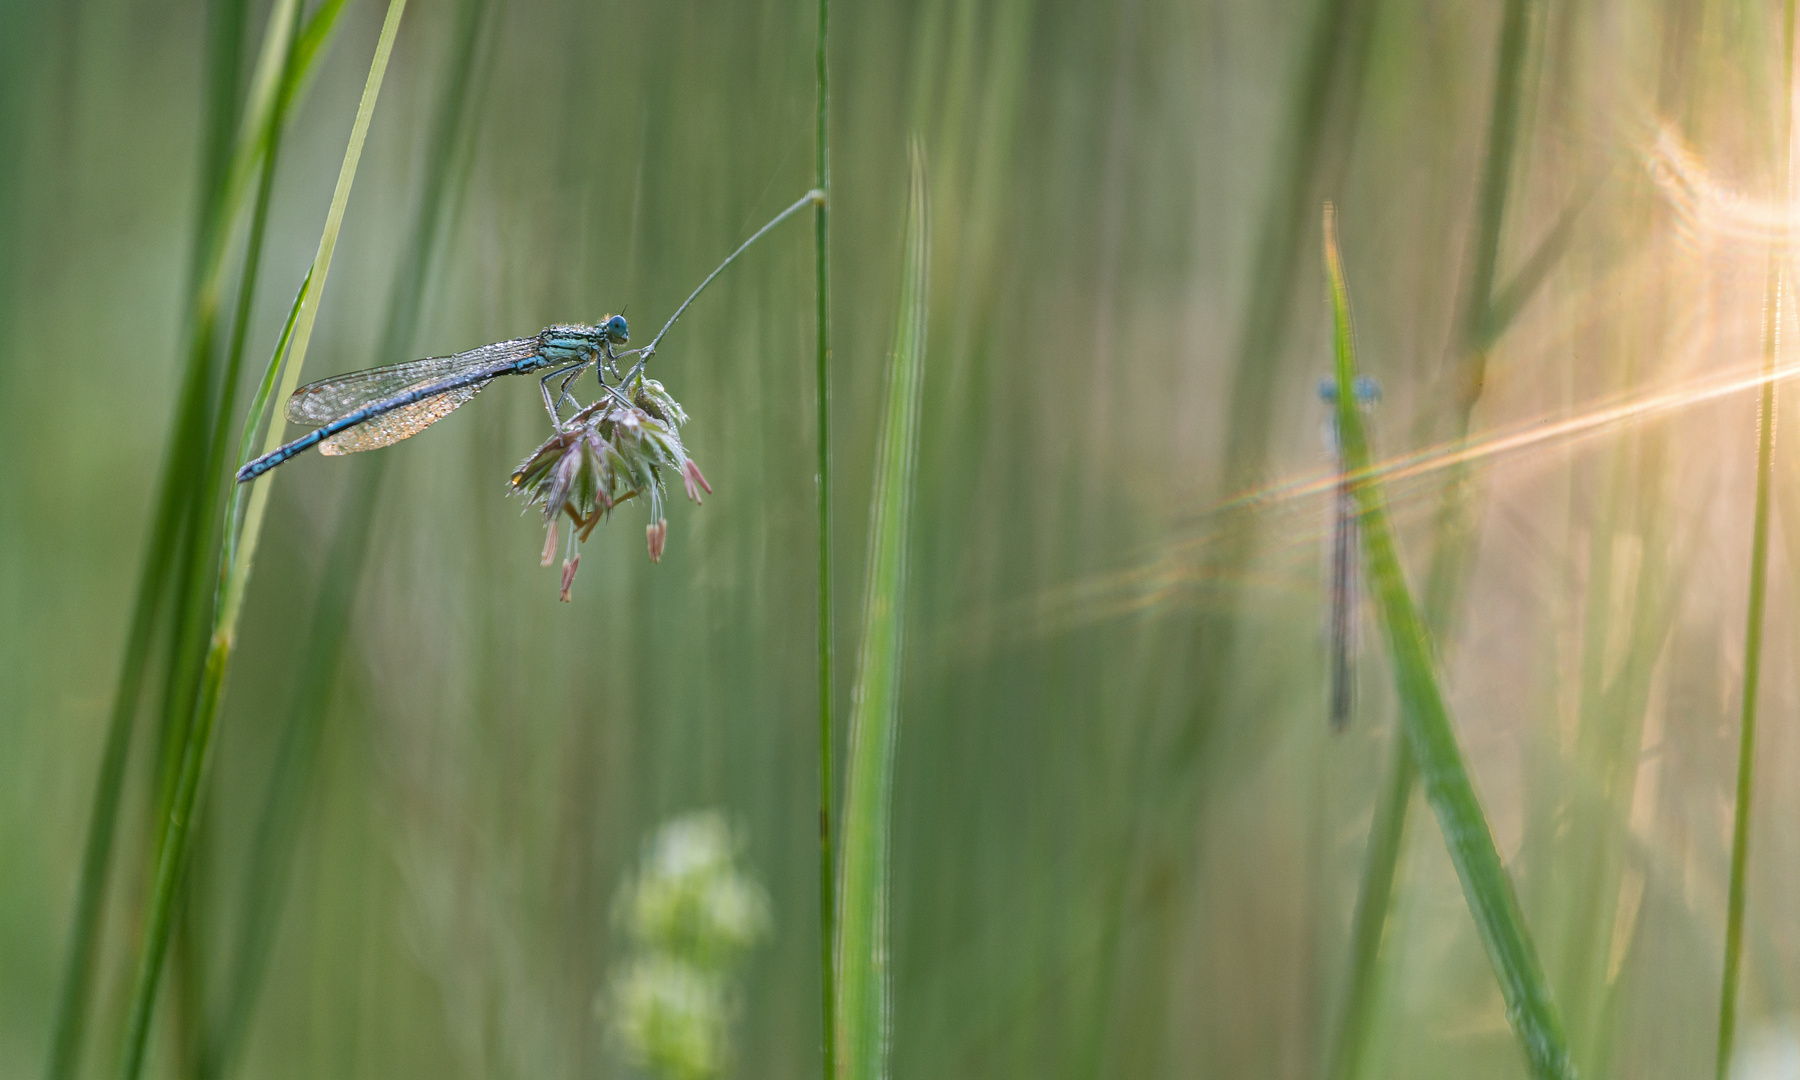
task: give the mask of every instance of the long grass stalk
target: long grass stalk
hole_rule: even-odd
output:
[[[1128,823],[1112,847],[1113,881],[1100,935],[1091,1030],[1079,1075],[1098,1076],[1106,1072],[1109,1044],[1120,1043],[1153,1059],[1163,1045],[1179,928],[1180,898],[1191,874],[1196,766],[1204,760],[1232,692],[1240,685],[1234,677],[1247,567],[1256,556],[1259,522],[1253,514],[1231,520],[1201,573],[1216,586],[1214,597],[1161,669],[1173,672],[1192,693],[1171,733],[1143,729],[1129,755],[1160,808]],[[1242,490],[1265,471],[1280,362],[1292,322],[1288,315],[1316,191],[1341,172],[1362,101],[1358,88],[1372,38],[1374,0],[1316,0],[1287,101],[1254,244],[1250,284],[1235,348],[1222,473],[1226,491]],[[1132,937],[1142,941],[1149,959],[1144,970],[1120,986]],[[1155,901],[1133,906],[1133,893]]]
[[[929,211],[922,149],[915,142],[911,150],[911,174],[900,297],[889,364],[886,409],[878,442],[862,635],[852,703],[839,901],[837,1039],[839,1076],[848,1080],[880,1080],[887,1075],[891,982],[890,951],[887,936],[893,773],[903,641],[908,536],[910,532],[927,322],[929,255]]]
[[[261,166],[218,393],[213,404],[212,429],[188,514],[186,596],[177,598],[175,644],[162,729],[172,746],[185,742],[208,627],[212,624],[216,575],[207,571],[217,564],[220,537],[224,528],[219,513],[232,441],[232,424],[278,167],[281,138],[297,84],[295,61],[301,36],[302,4],[293,3],[291,13],[275,13],[289,19],[286,50],[275,95],[265,123],[250,135],[260,147]],[[193,928],[205,919],[195,898],[190,898],[176,927],[172,980],[178,988],[178,1029],[183,1032],[183,1057],[198,1061],[202,1054],[207,1020],[201,979],[205,966]]]
[[[1750,575],[1749,579],[1740,730],[1722,978],[1716,1054],[1716,1076],[1722,1080],[1728,1075],[1735,1031],[1737,991],[1741,963],[1758,700],[1767,585],[1768,537],[1774,433],[1775,385],[1772,380],[1764,384],[1759,399],[1759,429]],[[1778,258],[1771,258],[1764,334],[1765,372],[1773,367],[1776,350],[1774,339],[1782,300],[1782,275]]]
[[[1266,450],[1266,420],[1274,399],[1274,361],[1285,341],[1291,321],[1287,316],[1292,287],[1314,203],[1312,197],[1329,131],[1332,92],[1343,72],[1361,70],[1367,35],[1347,35],[1364,0],[1318,0],[1304,56],[1272,177],[1273,185],[1258,236],[1248,307],[1237,348],[1237,377],[1232,390],[1232,423],[1227,438],[1228,481],[1235,486],[1243,477],[1259,473]]]
[[[1531,0],[1507,0],[1503,9],[1478,210],[1475,254],[1465,292],[1459,369],[1462,376],[1455,401],[1458,407],[1467,410],[1479,399],[1485,375],[1489,315],[1495,292],[1500,244],[1511,184],[1531,18]]]
[[[189,618],[188,604],[196,581],[205,582],[205,568],[194,571],[195,552],[205,549],[203,504],[208,492],[202,479],[213,400],[209,392],[216,379],[218,300],[224,277],[224,254],[231,234],[230,219],[236,208],[226,182],[234,171],[233,132],[239,121],[238,87],[247,5],[243,0],[220,0],[209,5],[209,48],[207,110],[210,116],[203,149],[198,220],[201,235],[190,270],[194,289],[187,330],[190,370],[206,375],[190,387],[190,423],[179,432],[189,489],[177,535],[178,549],[174,559],[173,630],[169,639],[162,716],[165,745],[174,743],[166,717],[176,711],[173,701],[192,689],[194,663],[184,663],[186,653],[198,653],[198,620]]]
[[[238,93],[248,4],[242,0],[218,0],[208,5],[209,59],[207,83],[207,110],[213,119],[206,127],[200,185],[200,238],[189,270],[198,286],[188,313],[187,346],[191,369],[206,375],[191,387],[190,422],[178,435],[187,487],[169,570],[170,629],[165,647],[163,692],[156,725],[164,768],[159,769],[151,811],[143,820],[154,840],[154,823],[165,809],[194,690],[208,616],[205,610],[209,584],[205,566],[212,536],[212,490],[205,479],[209,429],[222,409],[212,387],[219,382],[219,293],[224,280],[224,253],[231,238],[236,205],[226,184],[233,170],[233,134],[242,106]],[[192,973],[203,967],[189,955],[194,942],[178,928],[175,982],[178,988],[177,1026],[185,1046],[190,1000],[199,998]]]
[[[836,1075],[835,976],[833,958],[835,938],[833,890],[834,853],[832,831],[835,773],[833,706],[834,628],[832,591],[830,337],[829,306],[829,0],[818,0],[816,28],[815,189],[821,194],[815,208],[816,371],[815,376],[817,574],[818,782],[818,860],[819,948],[822,1076],[829,1080]]]
[[[1507,1006],[1507,1015],[1533,1076],[1546,1080],[1574,1075],[1563,1031],[1513,887],[1460,751],[1439,683],[1429,634],[1403,575],[1380,481],[1372,475],[1372,453],[1356,407],[1353,385],[1357,372],[1351,313],[1331,207],[1327,205],[1324,222],[1326,268],[1331,292],[1339,401],[1337,415],[1351,488],[1357,502],[1367,568],[1387,641],[1406,739]]]
[[[1736,1025],[1746,899],[1758,701],[1763,646],[1775,428],[1777,403],[1775,381],[1768,377],[1760,392],[1755,497],[1747,607],[1739,745],[1715,1067],[1716,1080],[1726,1080],[1730,1069]],[[1781,45],[1782,93],[1778,114],[1783,141],[1778,174],[1784,197],[1793,198],[1792,156],[1795,150],[1791,111],[1795,5],[1791,0],[1784,5]],[[1785,297],[1784,244],[1777,241],[1769,252],[1763,309],[1762,343],[1764,376],[1768,376],[1777,367]]]
[[[1121,1036],[1128,1045],[1155,1054],[1165,1019],[1179,903],[1161,902],[1147,908],[1128,908],[1136,876],[1156,882],[1146,894],[1171,901],[1186,884],[1169,885],[1171,870],[1179,880],[1189,872],[1194,766],[1202,759],[1232,687],[1245,571],[1256,553],[1256,519],[1248,515],[1232,520],[1203,573],[1217,591],[1165,670],[1179,671],[1181,682],[1194,688],[1192,700],[1167,739],[1161,731],[1141,730],[1131,754],[1134,772],[1143,776],[1162,809],[1129,822],[1112,848],[1112,884],[1100,934],[1090,1033],[1079,1074],[1101,1075],[1115,1015],[1127,1019],[1130,1030]],[[1279,362],[1291,322],[1287,316],[1300,250],[1321,176],[1338,172],[1329,152],[1333,111],[1348,134],[1361,101],[1355,86],[1367,58],[1374,0],[1316,0],[1288,99],[1255,243],[1250,285],[1237,341],[1224,451],[1223,478],[1227,490],[1241,490],[1264,471]],[[1120,990],[1128,920],[1135,922],[1131,934],[1148,941],[1149,968]],[[1347,134],[1338,144],[1339,160],[1351,141]],[[1344,91],[1342,102],[1334,102],[1333,89]]]
[[[222,1017],[205,1038],[199,1070],[200,1080],[216,1080],[227,1073],[253,1017],[280,918],[306,793],[312,780],[327,707],[337,680],[346,635],[373,528],[388,456],[369,454],[354,479],[321,576],[322,586],[306,636],[297,692],[284,723],[240,893],[238,931],[229,960]],[[387,362],[407,352],[416,334],[425,287],[442,232],[452,161],[479,83],[471,76],[488,0],[465,0],[460,6],[457,34],[424,157],[424,178],[409,238],[398,261],[376,356]]]
[[[1500,243],[1513,166],[1530,19],[1529,0],[1509,0],[1503,12],[1482,185],[1477,209],[1476,252],[1469,276],[1452,369],[1451,440],[1466,440],[1474,408],[1481,398],[1489,350],[1503,328],[1495,325],[1494,298]],[[1327,1075],[1335,1080],[1357,1076],[1373,1017],[1382,945],[1417,774],[1407,737],[1395,740],[1387,778],[1372,825],[1353,922],[1348,988]],[[1473,542],[1471,465],[1462,464],[1447,478],[1438,512],[1435,544],[1427,579],[1425,621],[1432,639],[1441,643],[1449,634]],[[1517,312],[1564,245],[1574,219],[1572,210],[1526,264],[1514,282],[1506,318]]]
[[[210,571],[216,558],[218,505],[221,480],[217,475],[226,457],[248,314],[253,301],[281,121],[297,99],[302,85],[334,29],[345,0],[326,0],[302,28],[303,2],[285,0],[272,11],[261,54],[248,91],[248,106],[235,150],[215,169],[223,192],[215,219],[207,227],[190,348],[211,367],[231,231],[231,219],[257,179],[248,243],[237,292],[238,316],[225,354],[220,392],[211,400],[210,437],[198,434],[189,469],[196,482],[180,529],[167,672],[161,718],[162,761],[151,832],[166,813],[177,776],[200,679],[217,583]]]
[[[298,0],[282,0],[270,17],[289,20],[283,34],[272,28],[250,92],[256,115],[263,118],[254,129],[246,128],[243,138],[256,154],[239,153],[227,178],[228,191],[243,192],[257,162],[262,164],[231,341],[227,355],[227,384],[216,414],[206,474],[207,495],[214,495],[223,483],[235,385],[240,372],[272,192],[283,124],[302,94],[336,28],[346,0],[326,0],[302,26],[303,3]],[[196,518],[196,528],[212,528],[216,501],[207,500],[205,518]],[[192,695],[183,701],[182,719],[189,717],[194,704]],[[204,566],[212,565],[214,553],[206,549]],[[307,281],[324,276],[309,268]],[[217,591],[218,581],[207,574],[212,591]]]
[[[1228,490],[1242,490],[1265,472],[1281,356],[1293,321],[1289,315],[1302,248],[1314,210],[1321,181],[1341,173],[1362,100],[1356,84],[1366,65],[1372,35],[1374,0],[1320,0],[1314,11],[1292,98],[1288,101],[1267,203],[1257,232],[1249,294],[1236,350],[1225,443],[1224,480]],[[1242,602],[1238,585],[1256,552],[1257,519],[1247,516],[1233,523],[1206,571],[1207,579],[1219,582],[1219,599],[1198,626],[1190,663],[1198,665],[1187,678],[1198,690],[1195,704],[1177,734],[1172,751],[1164,754],[1164,776],[1178,792],[1200,756],[1234,682],[1231,675]],[[1161,1003],[1137,1010],[1150,1018],[1164,1015]],[[1159,957],[1173,957],[1173,949],[1157,948]],[[1341,131],[1334,147],[1333,117]]]
[[[145,934],[128,1014],[126,1038],[117,1075],[120,1080],[136,1080],[141,1071],[157,987],[181,879],[195,807],[236,636],[237,623],[266,508],[270,479],[267,473],[254,483],[238,543],[226,545],[235,557],[221,568],[222,580],[213,633],[172,805],[164,824],[154,880],[145,918]],[[387,12],[296,323],[289,357],[283,369],[277,402],[292,393],[302,369],[319,302],[369,126],[407,0],[391,0]],[[283,428],[282,414],[277,410],[269,421],[266,448],[278,447]]]
[[[150,648],[171,575],[183,543],[200,477],[199,456],[203,452],[218,288],[227,252],[228,225],[241,205],[246,186],[235,179],[249,176],[262,158],[273,102],[269,96],[254,92],[241,116],[235,98],[242,25],[241,12],[222,7],[209,52],[208,122],[188,300],[189,326],[184,373],[157,490],[156,507],[139,574],[94,794],[46,1074],[49,1080],[65,1080],[76,1072],[88,1011],[89,996],[132,731],[149,665]],[[298,6],[295,0],[281,0],[269,23],[252,86],[272,85],[285,56],[291,22],[283,13]],[[235,147],[229,133],[241,122]]]
[[[96,783],[76,895],[69,944],[55,1012],[49,1062],[46,1071],[47,1080],[67,1080],[75,1074],[87,1023],[90,986],[100,937],[100,917],[103,910],[130,743],[169,566],[173,556],[187,493],[185,482],[177,479],[174,461],[181,456],[172,442],[158,487],[157,507],[140,567],[125,646],[109,714],[108,727]],[[175,428],[182,427],[186,409],[178,406]]]

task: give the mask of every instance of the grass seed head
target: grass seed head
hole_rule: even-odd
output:
[[[573,524],[570,546],[585,541],[596,525],[620,504],[642,495],[650,505],[652,522],[647,528],[647,544],[652,562],[660,561],[666,543],[667,523],[663,513],[666,471],[679,473],[686,494],[698,504],[713,489],[687,453],[678,431],[688,420],[686,412],[658,380],[638,379],[628,402],[610,394],[574,416],[565,427],[538,446],[512,474],[508,486],[542,511],[548,529],[542,564],[548,566],[554,556],[558,519],[566,515]],[[564,560],[562,599],[567,600],[578,558],[572,550]]]

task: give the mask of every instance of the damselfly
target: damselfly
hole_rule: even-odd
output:
[[[813,189],[750,236],[699,284],[646,347],[621,353],[613,348],[630,340],[626,320],[618,314],[605,317],[597,325],[552,325],[534,336],[499,342],[453,355],[428,358],[325,379],[297,388],[286,405],[289,421],[322,426],[247,463],[235,474],[239,483],[251,480],[315,445],[330,456],[388,446],[420,432],[466,402],[500,375],[544,373],[540,381],[545,407],[558,434],[564,430],[560,410],[571,382],[591,365],[600,364],[599,379],[603,392],[629,407],[630,399],[619,389],[641,375],[665,334],[712,280],[761,237],[800,210],[824,202],[824,192]],[[616,370],[617,360],[635,355],[637,363],[621,378]],[[564,376],[554,396],[549,381]]]
[[[616,362],[614,347],[629,341],[627,321],[615,314],[593,325],[555,325],[533,336],[503,341],[451,355],[427,358],[323,379],[298,388],[286,407],[289,421],[322,426],[245,464],[237,473],[238,482],[248,481],[316,445],[326,455],[346,454],[383,447],[408,438],[448,415],[501,375],[544,373],[540,381],[545,407],[557,429],[561,431],[560,409],[570,383],[592,364]],[[550,384],[558,375],[564,377],[553,397]]]
[[[1329,715],[1333,731],[1342,731],[1347,724],[1353,707],[1354,691],[1352,667],[1356,603],[1359,593],[1356,574],[1358,547],[1356,528],[1358,514],[1349,480],[1349,470],[1339,436],[1337,416],[1338,388],[1336,380],[1327,376],[1318,383],[1318,395],[1328,408],[1325,423],[1325,445],[1338,470],[1333,496],[1333,525],[1330,542],[1328,636],[1329,662]],[[1352,386],[1357,407],[1367,410],[1380,401],[1380,386],[1371,376],[1359,375]]]

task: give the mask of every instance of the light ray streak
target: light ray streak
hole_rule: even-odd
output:
[[[1385,459],[1362,473],[1317,472],[1246,492],[1192,516],[1210,524],[1157,545],[1145,558],[1125,566],[1047,588],[1036,595],[1004,603],[946,635],[942,642],[947,654],[981,650],[1004,627],[1030,626],[1034,635],[1054,634],[1101,622],[1147,614],[1176,594],[1207,590],[1224,582],[1199,555],[1230,526],[1225,519],[1242,511],[1294,513],[1305,499],[1331,494],[1345,478],[1353,482],[1372,477],[1388,482],[1415,480],[1460,464],[1492,459],[1541,445],[1578,441],[1626,424],[1713,402],[1800,375],[1800,360],[1769,370],[1684,381],[1660,392],[1591,409],[1558,421],[1519,426],[1460,444],[1448,443]],[[1293,592],[1296,602],[1307,592],[1286,576],[1267,572],[1236,576],[1235,583],[1277,593]],[[1320,526],[1313,525],[1283,532],[1283,539],[1263,554],[1298,549],[1318,540]],[[1401,497],[1396,501],[1420,509],[1416,499]]]
[[[1447,443],[1388,458],[1362,471],[1317,473],[1252,490],[1226,500],[1201,513],[1206,517],[1325,494],[1343,482],[1358,483],[1373,479],[1388,481],[1411,479],[1463,464],[1497,457],[1547,443],[1570,442],[1598,434],[1611,427],[1700,405],[1800,376],[1800,360],[1752,374],[1690,381],[1661,392],[1586,411],[1559,421],[1536,423],[1461,443]]]

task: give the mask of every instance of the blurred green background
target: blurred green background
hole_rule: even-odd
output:
[[[1587,1075],[1694,1076],[1711,1067],[1729,859],[1756,431],[1755,395],[1696,391],[1756,367],[1782,111],[1781,13],[1739,0],[1508,0],[1525,18],[1499,202],[1489,182],[1502,6],[1402,0],[921,0],[834,9],[832,171],[839,706],[848,705],[885,351],[896,312],[909,135],[925,147],[933,213],[929,339],[894,813],[894,1074],[909,1077],[1319,1076],[1341,1015],[1357,880],[1396,721],[1375,623],[1364,617],[1357,716],[1336,738],[1326,725],[1322,571],[1330,500],[1315,491],[1218,509],[1239,492],[1327,472],[1314,381],[1331,363],[1317,233],[1321,202],[1337,201],[1364,362],[1385,384],[1376,448],[1389,456],[1454,439],[1463,402],[1479,437],[1669,392],[1673,408],[1484,459],[1466,478],[1477,532],[1440,650],[1461,739]],[[768,237],[714,286],[661,349],[654,369],[693,416],[683,437],[716,489],[703,508],[672,504],[667,556],[648,563],[636,507],[596,531],[568,606],[539,560],[542,524],[505,496],[506,474],[544,435],[535,389],[502,385],[430,432],[373,456],[300,459],[280,471],[204,797],[192,879],[151,1042],[155,1075],[203,1075],[196,1046],[239,1023],[229,1076],[627,1076],[597,1006],[627,947],[611,904],[655,824],[692,807],[722,807],[744,830],[744,863],[768,889],[773,932],[748,958],[732,1076],[809,1076],[818,1070],[811,239],[804,216]],[[94,783],[181,366],[210,46],[229,3],[10,2],[0,8],[0,1078],[43,1076]],[[411,0],[353,193],[304,378],[468,347],[624,309],[641,343],[711,266],[812,184],[813,5],[759,0]],[[1406,833],[1365,1075],[1513,1077],[1525,1070],[1435,822],[1419,803]],[[1777,1041],[1800,1007],[1800,697],[1790,576],[1800,554],[1800,461],[1781,443],[1750,864],[1741,1043]],[[283,144],[247,362],[260,368],[313,253],[383,10],[352,1]],[[81,1076],[110,1074],[137,945],[158,757],[154,666],[130,765]],[[1522,301],[1487,355],[1486,387],[1467,399],[1464,328],[1487,213],[1497,213],[1496,281]],[[1429,470],[1393,482],[1404,558],[1422,582],[1446,474]],[[349,604],[335,677],[307,651],[332,590]],[[269,920],[256,997],[238,992],[258,910]],[[233,86],[246,82],[268,5],[249,3]],[[418,295],[417,328],[394,331],[394,296]],[[426,198],[430,252],[406,257]]]

